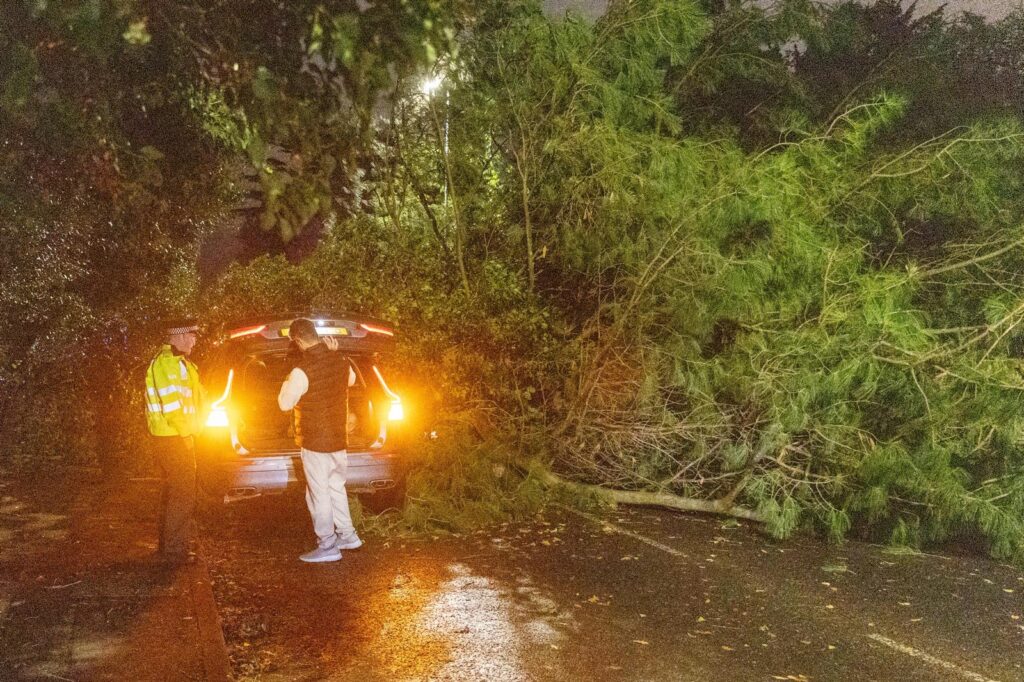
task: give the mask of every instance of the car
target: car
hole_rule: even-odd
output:
[[[197,462],[200,488],[213,500],[228,503],[286,490],[304,484],[299,449],[293,438],[293,413],[280,411],[277,402],[278,391],[297,358],[288,333],[292,321],[302,316],[314,321],[321,337],[330,336],[337,340],[339,353],[347,357],[356,376],[355,384],[349,387],[347,492],[358,494],[372,509],[398,507],[404,501],[406,466],[395,445],[395,435],[405,415],[401,399],[387,384],[379,364],[395,346],[393,326],[377,319],[347,314],[306,311],[245,320],[230,326],[224,338],[202,363],[204,382],[211,404],[203,431],[197,439]]]

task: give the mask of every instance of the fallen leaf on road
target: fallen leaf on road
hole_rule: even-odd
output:
[[[649,645],[649,641],[636,639],[632,641],[638,644],[645,645]]]
[[[721,648],[722,650],[727,651],[734,651],[736,650],[732,647],[726,645],[722,645]]]

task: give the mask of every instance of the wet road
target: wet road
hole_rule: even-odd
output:
[[[251,501],[233,508],[224,522],[208,527],[205,543],[236,675],[241,679],[286,680],[888,680],[1024,680],[1024,572],[981,559],[888,553],[885,548],[860,544],[832,547],[807,538],[777,544],[749,527],[714,518],[631,509],[596,517],[558,508],[530,523],[464,537],[411,542],[371,543],[334,564],[305,565],[295,559],[311,541],[302,499],[291,496]]]

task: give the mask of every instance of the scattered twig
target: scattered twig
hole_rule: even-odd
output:
[[[73,586],[82,582],[81,580],[77,580],[70,583],[60,585],[46,586],[45,589],[53,590],[64,589]]]

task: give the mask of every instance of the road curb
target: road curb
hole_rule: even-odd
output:
[[[213,595],[212,584],[207,565],[203,558],[199,557],[195,564],[191,564],[188,578],[193,605],[196,616],[199,639],[198,643],[207,682],[227,682],[231,679],[230,662],[223,634],[222,625]]]

